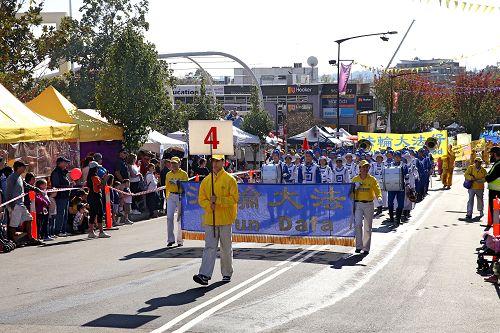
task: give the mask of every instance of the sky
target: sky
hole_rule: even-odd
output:
[[[150,9],[147,18],[150,28],[146,35],[147,40],[155,44],[159,53],[168,53],[194,51],[222,51],[238,57],[251,67],[290,66],[300,61],[305,67],[309,56],[318,57],[319,74],[331,74],[337,70],[328,64],[328,60],[337,58],[337,45],[334,40],[358,35],[398,30],[398,35],[392,35],[387,43],[376,37],[359,38],[342,43],[341,59],[351,59],[365,66],[385,68],[412,21],[416,20],[393,62],[393,66],[401,59],[412,59],[416,57],[422,59],[443,58],[457,60],[468,69],[479,69],[500,63],[500,0],[469,0],[474,3],[485,5],[495,5],[496,9],[491,13],[483,13],[481,8],[478,12],[456,9],[449,9],[443,4],[441,8],[438,0],[257,0],[251,1],[229,0],[150,0]],[[232,74],[231,68],[241,66],[227,60],[219,58],[205,59],[200,61],[224,63],[203,63],[209,73],[215,76]],[[69,0],[45,0],[45,11],[69,11]],[[178,59],[173,66],[177,74],[195,70],[195,66]],[[83,0],[72,0],[73,16],[78,19],[81,15],[78,11]],[[356,64],[353,70],[363,70],[362,66]],[[450,6],[454,7],[452,0]]]

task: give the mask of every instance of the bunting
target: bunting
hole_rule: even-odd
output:
[[[439,7],[448,9],[453,10],[461,10],[462,12],[466,12],[476,14],[485,14],[500,13],[500,5],[492,1],[479,1],[481,0],[472,1],[444,0],[446,1],[438,0],[426,0],[425,3],[427,5],[439,5]],[[424,2],[420,0],[420,4]]]

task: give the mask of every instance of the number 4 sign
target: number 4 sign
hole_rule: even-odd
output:
[[[190,120],[188,124],[189,146],[189,153],[196,155],[208,155],[213,154],[230,155],[234,155],[233,136],[233,126],[232,121],[200,120]]]

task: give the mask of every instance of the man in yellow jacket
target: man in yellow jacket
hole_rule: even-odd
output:
[[[480,214],[480,218],[484,216],[484,199],[483,201],[485,179],[487,172],[482,166],[482,160],[480,157],[476,157],[474,161],[474,165],[470,165],[466,171],[464,176],[466,180],[472,181],[472,186],[468,191],[469,197],[467,205],[467,212],[466,219],[471,219],[473,210],[474,200],[475,196],[477,199],[477,208]]]
[[[443,189],[451,189],[453,173],[456,158],[452,148],[452,145],[449,145],[448,149],[448,153],[447,155],[442,157],[442,175],[441,177],[443,185]]]
[[[373,215],[374,217],[374,206],[373,202],[376,198],[381,205],[382,201],[382,193],[377,179],[369,174],[370,165],[366,160],[362,160],[359,164],[359,174],[350,181],[355,184],[355,211],[354,215],[355,225],[356,253],[360,253],[362,249],[365,255],[369,254],[371,242]]]
[[[168,172],[165,178],[166,189],[167,207],[167,246],[170,247],[175,244],[174,225],[174,216],[177,209],[177,243],[179,247],[183,245],[182,231],[180,221],[181,213],[181,196],[182,188],[180,184],[181,181],[188,181],[188,175],[184,170],[180,169],[180,161],[179,157],[173,157],[171,160],[171,165],[172,169]]]
[[[193,276],[193,280],[202,285],[207,285],[213,273],[219,241],[220,241],[220,249],[221,271],[223,277],[222,282],[230,282],[233,273],[232,262],[232,225],[236,219],[239,196],[237,183],[234,177],[228,174],[223,168],[225,160],[223,155],[212,155],[212,166],[213,172],[204,178],[200,186],[198,201],[200,205],[205,211],[203,222],[205,226],[205,247],[203,252],[202,263],[198,274]],[[212,176],[214,190],[212,193]]]

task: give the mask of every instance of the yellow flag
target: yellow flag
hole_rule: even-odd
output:
[[[480,4],[476,4],[475,7],[475,12],[477,13],[481,6]]]
[[[483,10],[483,14],[486,13],[487,9],[488,11],[489,6],[487,5],[485,5]]]
[[[469,6],[468,11],[470,12],[474,5],[472,2]]]
[[[450,0],[446,0],[446,7],[449,8]]]
[[[462,2],[462,5],[461,8],[463,12],[466,6],[466,2]]]

